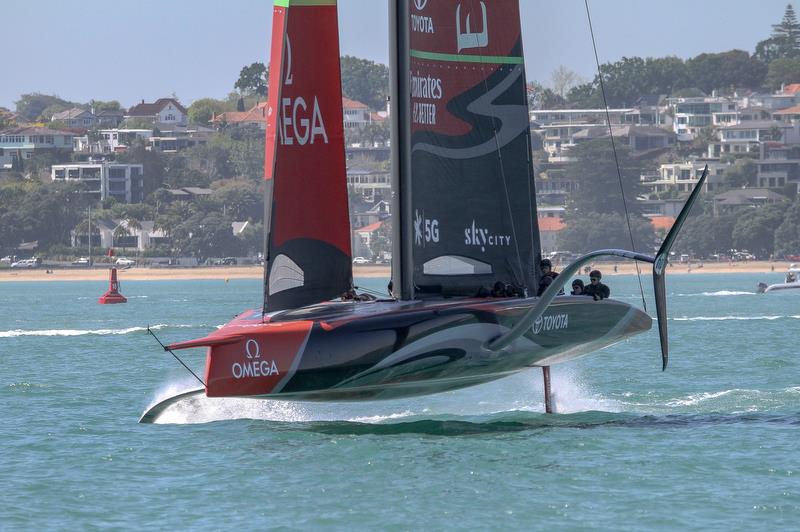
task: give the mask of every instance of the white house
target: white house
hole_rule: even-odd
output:
[[[371,122],[371,113],[367,105],[360,102],[343,97],[342,99],[344,126],[346,129],[361,128],[365,126]]]
[[[37,152],[55,150],[73,151],[73,141],[74,133],[39,127],[20,127],[0,131],[0,168],[10,168],[13,164],[14,160],[19,157],[23,160],[29,159]]]
[[[674,112],[673,130],[681,141],[691,141],[700,129],[710,127],[717,124],[738,123],[738,102],[734,99],[723,97],[680,97],[667,99]]]
[[[649,190],[654,193],[670,191],[689,192],[693,189],[707,164],[709,168],[709,172],[704,188],[704,192],[717,190],[721,186],[723,173],[730,165],[730,163],[724,163],[714,159],[698,159],[679,163],[661,164],[657,174],[641,175],[641,182],[652,190]]]
[[[56,181],[80,181],[84,186],[83,192],[98,200],[105,200],[109,198],[114,198],[121,202],[130,203],[138,203],[144,201],[143,176],[143,164],[126,164],[106,162],[86,162],[56,165],[51,166],[51,180]]]
[[[187,111],[175,98],[162,98],[153,103],[145,103],[143,99],[141,103],[130,108],[124,118],[140,118],[150,120],[155,123],[168,124],[178,124],[185,125],[187,122]]]

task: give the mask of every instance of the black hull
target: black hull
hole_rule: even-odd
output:
[[[206,370],[207,395],[211,397],[231,396],[310,401],[356,401],[403,398],[453,390],[492,381],[532,366],[552,365],[568,361],[650,329],[652,321],[647,314],[628,304],[611,300],[597,302],[584,297],[560,297],[553,302],[543,317],[525,334],[503,350],[492,351],[487,348],[488,342],[505,332],[536,302],[536,298],[486,300],[332,303],[276,314],[263,324],[260,311],[247,312],[209,337],[207,342],[192,345],[210,345]],[[241,368],[254,366],[252,356],[257,350],[260,369],[249,373]]]

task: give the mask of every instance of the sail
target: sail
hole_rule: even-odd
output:
[[[337,297],[352,286],[350,232],[346,181],[338,34],[337,8],[335,0],[275,0],[270,68],[265,160],[267,253],[265,262],[264,311],[273,311],[304,306]]]
[[[540,254],[518,0],[397,0],[396,18],[391,25],[398,46],[393,50],[394,98],[398,122],[394,138],[398,152],[395,162],[398,197],[395,212],[399,215],[394,282],[401,287],[402,298],[424,297],[426,293],[449,295],[474,295],[489,289],[498,281],[514,285],[532,295],[536,292],[537,267]]]

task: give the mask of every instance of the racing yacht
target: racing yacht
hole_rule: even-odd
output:
[[[312,401],[361,401],[398,398],[443,392],[493,381],[533,367],[543,367],[546,410],[550,412],[549,366],[574,359],[650,329],[653,321],[645,311],[622,301],[560,296],[559,292],[583,266],[604,255],[652,263],[663,369],[668,363],[668,347],[664,275],[669,251],[705,179],[705,172],[655,257],[621,249],[596,250],[577,259],[537,298],[541,258],[518,0],[391,0],[390,5],[393,225],[392,280],[387,298],[364,298],[354,292],[347,193],[336,0],[274,0],[266,138],[265,257],[263,307],[247,310],[208,336],[163,346],[170,352],[198,347],[207,350],[202,387],[161,401],[146,410],[140,421],[153,423],[171,404],[195,395]]]

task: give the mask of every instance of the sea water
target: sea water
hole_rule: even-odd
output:
[[[551,370],[557,415],[543,415],[541,372],[536,369],[471,389],[406,400],[352,404],[293,403],[236,399],[191,401],[170,410],[159,425],[138,425],[138,416],[155,400],[198,384],[146,331],[148,325],[164,343],[204,336],[243,310],[260,306],[261,284],[258,280],[131,282],[121,281],[126,305],[102,306],[95,300],[107,287],[101,282],[1,283],[0,297],[0,529],[149,528],[260,530],[275,527],[294,529],[517,529],[546,528],[628,530],[655,529],[796,529],[800,520],[800,372],[798,361],[800,294],[753,294],[758,281],[781,282],[781,274],[670,275],[668,280],[671,350],[669,369],[662,373],[656,330]],[[608,277],[613,296],[641,306],[640,288],[634,276]],[[203,350],[180,352],[188,366],[202,372]],[[382,290],[385,279],[362,280],[365,285]]]

